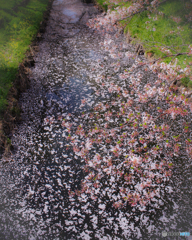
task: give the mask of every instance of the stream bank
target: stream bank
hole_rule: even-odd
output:
[[[47,23],[52,6],[53,0],[50,0],[47,6],[47,10],[43,13],[43,20],[41,21],[39,29],[37,34],[34,38],[28,50],[25,55],[25,58],[18,68],[18,73],[14,81],[12,86],[9,91],[7,98],[8,105],[1,115],[0,122],[0,159],[3,155],[5,157],[9,156],[11,150],[13,150],[13,147],[11,143],[11,137],[14,131],[14,127],[21,121],[20,111],[21,112],[20,106],[18,101],[20,96],[30,85],[29,76],[30,70],[35,64],[34,60],[34,56],[38,51],[38,44],[42,37],[42,35],[45,31]],[[26,0],[23,5],[27,4]],[[14,11],[18,11],[15,8]],[[20,5],[16,7],[18,8],[20,6]]]

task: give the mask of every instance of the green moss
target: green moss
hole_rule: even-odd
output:
[[[11,143],[11,139],[9,138],[7,138],[7,143],[10,147]]]
[[[140,14],[134,16],[131,21],[127,19],[127,24],[125,28],[125,32],[128,32],[133,36],[137,38],[137,41],[142,43],[147,53],[148,52],[152,52],[155,58],[164,57],[168,54],[161,51],[161,48],[167,46],[170,52],[169,54],[175,54],[181,52],[188,52],[189,50],[187,46],[188,45],[192,44],[192,33],[191,29],[192,25],[188,20],[187,15],[192,11],[192,5],[190,1],[186,0],[171,0],[161,5],[160,4],[158,11],[161,11],[162,15],[157,14],[146,11]],[[177,57],[179,65],[183,68],[187,66],[192,60],[192,56],[182,55]],[[162,60],[165,62],[169,62],[174,59],[171,57]],[[175,20],[175,17],[180,18],[180,22],[178,24]]]
[[[192,81],[190,81],[189,80],[188,87],[192,89]]]
[[[107,5],[105,0],[96,0],[96,1],[100,7],[102,7],[106,12],[108,9],[108,3]]]
[[[192,81],[188,78],[190,77],[184,77],[186,78],[182,78],[181,81],[181,82],[185,87],[192,88]]]

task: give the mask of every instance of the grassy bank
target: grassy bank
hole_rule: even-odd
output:
[[[162,59],[163,62],[174,64],[188,71],[192,70],[192,55],[184,54],[190,51],[190,46],[192,46],[192,2],[189,0],[166,0],[168,1],[159,0],[160,4],[156,8],[151,11],[151,7],[155,1],[148,1],[148,4],[143,4],[144,8],[138,8],[127,15],[127,18],[122,19],[119,13],[119,20],[117,23],[124,29],[124,33],[131,36],[132,43],[142,44],[144,48],[146,56],[152,59]],[[102,6],[104,10],[120,12],[120,9],[127,9],[135,4],[142,2],[142,1],[127,1],[126,3],[122,1],[102,0],[96,0],[100,6]],[[186,87],[192,88],[192,77],[184,72],[182,80],[181,78],[181,83]]]
[[[18,71],[18,67],[24,58],[26,52],[29,48],[29,44],[30,44],[34,36],[36,35],[43,17],[43,14],[48,4],[49,0],[1,0],[0,7],[0,118],[3,112],[7,105],[7,95],[12,85]]]

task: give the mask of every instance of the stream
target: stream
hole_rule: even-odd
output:
[[[80,199],[74,194],[69,193],[80,189],[82,180],[85,176],[83,169],[83,161],[67,146],[68,127],[62,124],[63,119],[74,122],[75,126],[81,124],[86,124],[87,119],[82,117],[82,113],[92,112],[95,105],[101,102],[105,104],[112,101],[114,96],[108,89],[111,83],[129,89],[128,83],[118,78],[119,74],[124,73],[125,69],[131,69],[137,60],[145,57],[141,56],[135,57],[134,48],[126,42],[122,34],[112,36],[110,44],[114,45],[113,55],[105,47],[106,40],[105,35],[101,35],[86,25],[89,19],[97,16],[98,11],[93,4],[86,4],[76,0],[54,0],[52,9],[45,33],[39,44],[39,50],[35,57],[35,66],[31,68],[30,80],[31,86],[21,96],[20,101],[22,112],[22,123],[17,125],[12,140],[14,151],[9,159],[2,159],[0,166],[0,239],[4,240],[21,239],[70,239],[153,239],[192,239],[191,237],[162,236],[162,232],[192,232],[192,167],[191,160],[183,153],[173,159],[175,164],[172,175],[169,180],[159,186],[161,192],[158,202],[152,202],[144,208],[127,207],[123,208],[115,208],[107,198],[89,198],[85,195]],[[146,82],[152,83],[157,77],[153,72],[141,70],[142,77],[137,71],[133,71],[136,77],[141,80],[141,91]],[[100,80],[103,76],[106,79],[104,85]],[[187,116],[185,120],[190,122],[191,116]],[[98,119],[94,124],[100,124]],[[106,87],[101,90],[101,85]]]

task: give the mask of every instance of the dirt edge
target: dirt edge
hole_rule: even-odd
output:
[[[19,99],[20,94],[26,90],[30,86],[30,82],[29,78],[30,68],[34,66],[35,64],[34,58],[35,54],[38,50],[38,44],[40,40],[41,42],[42,35],[45,31],[49,17],[52,6],[54,0],[49,0],[47,8],[43,15],[43,19],[41,23],[37,34],[32,41],[30,45],[30,49],[26,52],[24,60],[20,64],[18,68],[18,72],[16,77],[13,83],[13,85],[10,89],[7,97],[8,105],[6,109],[3,114],[2,118],[0,120],[0,157],[7,157],[10,153],[13,148],[11,142],[11,137],[14,131],[15,125],[21,121]]]

